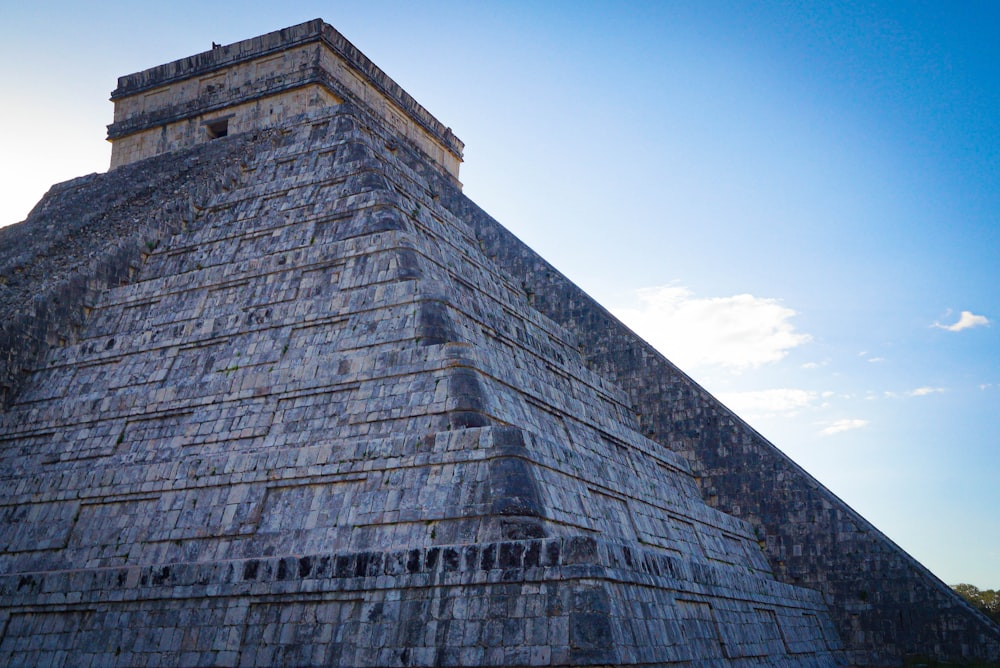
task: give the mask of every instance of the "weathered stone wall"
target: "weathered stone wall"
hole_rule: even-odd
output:
[[[627,391],[645,436],[685,456],[698,478],[704,497],[711,505],[752,523],[777,574],[785,582],[816,588],[824,593],[854,663],[866,665],[896,665],[906,657],[932,657],[940,660],[1000,662],[1000,628],[963,599],[618,320],[574,284],[464,196],[442,183],[437,184],[443,203],[472,226],[485,252],[530,293],[533,306],[572,332],[591,368]]]
[[[710,566],[694,567],[684,559],[640,551],[590,538],[579,537],[420,548],[390,552],[323,553],[206,564],[194,563],[0,576],[0,594],[9,606],[22,609],[7,618],[0,654],[6,665],[437,666],[659,665],[690,662],[738,666],[830,666],[815,656],[815,646],[836,642],[835,632],[821,615],[787,607],[787,591],[775,583],[759,594],[760,607],[747,612],[735,602],[713,609],[704,602],[703,588],[717,588],[727,575]]]
[[[111,169],[146,158],[159,155],[215,139],[221,126],[227,134],[238,134],[279,125],[308,110],[339,104],[342,100],[320,84],[310,84],[271,94],[262,94],[248,102],[223,107],[191,105],[190,115],[146,129],[142,129],[114,140],[111,161]]]
[[[108,127],[112,148],[111,169],[134,161],[202,143],[213,138],[207,124],[221,121],[228,123],[227,132],[238,133],[272,127],[318,107],[350,100],[393,130],[394,141],[406,141],[457,183],[464,145],[457,137],[331,26],[318,19],[118,78],[118,86],[111,96],[115,104],[114,123]]]
[[[35,367],[50,347],[75,342],[82,323],[103,290],[132,281],[147,256],[165,239],[192,223],[210,196],[232,185],[239,172],[252,134],[238,139],[214,145],[197,155],[163,157],[108,174],[93,174],[53,186],[22,223],[0,228],[0,408],[11,401],[24,379],[25,372]]]
[[[0,393],[7,410],[0,418],[0,602],[0,660],[16,665],[92,659],[98,664],[167,663],[516,664],[722,662],[728,665],[831,665],[843,659],[821,599],[798,584],[822,590],[854,663],[895,664],[910,655],[1000,662],[1000,630],[469,201],[456,188],[462,143],[329,25],[314,21],[121,78],[115,93],[115,171],[57,185],[23,224],[0,231]],[[208,138],[201,123],[232,114],[231,133],[270,124],[277,103],[276,131],[235,136],[176,152]],[[293,115],[341,99],[343,108]]]
[[[178,160],[217,166],[222,174],[205,199],[167,217],[195,216],[148,251],[129,280],[98,292],[73,339],[57,343],[26,371],[22,389],[0,419],[0,662],[66,664],[82,656],[99,664],[172,663],[227,665],[328,662],[343,665],[485,665],[652,664],[689,660],[735,665],[839,665],[840,644],[819,593],[775,581],[749,524],[704,505],[685,459],[639,433],[626,393],[586,367],[571,333],[530,307],[522,288],[485,256],[471,228],[442,206],[425,170],[445,180],[430,162],[400,145],[392,131],[350,104],[307,114],[261,137],[233,137],[122,168],[82,184],[77,202],[54,196],[42,224],[56,227],[109,190],[127,198],[123,170],[147,166],[172,174]],[[146,209],[122,207],[122,220],[141,230]],[[30,227],[20,226],[10,236],[30,248]]]

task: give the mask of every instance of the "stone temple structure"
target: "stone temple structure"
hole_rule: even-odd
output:
[[[1000,630],[461,194],[462,142],[330,26],[316,20],[120,78],[115,92],[112,169],[54,186],[23,223],[0,230],[0,665],[351,665],[636,665],[791,666],[888,665],[930,660],[987,665],[1000,661]]]

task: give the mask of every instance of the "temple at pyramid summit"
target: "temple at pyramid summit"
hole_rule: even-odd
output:
[[[111,169],[53,186],[24,222],[0,231],[0,664],[11,666],[875,666],[1000,663],[1000,629],[463,195],[459,176],[463,142],[332,27],[319,19],[121,77],[114,92]]]

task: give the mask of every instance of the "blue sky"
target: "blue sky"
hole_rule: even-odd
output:
[[[110,151],[104,138],[117,76],[313,18],[328,20],[465,141],[465,192],[761,431],[837,494],[947,582],[1000,588],[1000,261],[1000,4],[993,2],[500,2],[296,2],[61,3],[40,1],[0,7],[0,147],[0,224],[19,221],[52,183],[107,168]]]

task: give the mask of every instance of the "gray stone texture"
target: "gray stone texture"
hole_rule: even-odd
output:
[[[484,255],[472,228],[440,204],[442,177],[420,173],[421,159],[360,110],[345,104],[300,117],[290,125],[250,136],[229,137],[56,187],[24,223],[5,233],[23,266],[39,265],[33,280],[3,288],[59,297],[77,311],[72,331],[51,315],[45,331],[72,332],[29,350],[23,324],[40,318],[12,294],[3,318],[10,326],[9,406],[0,418],[0,602],[0,662],[12,665],[645,665],[692,661],[706,665],[839,665],[841,643],[818,592],[777,582],[749,524],[706,506],[685,458],[641,435],[627,395],[583,364],[574,335],[531,307],[524,291]],[[141,183],[178,183],[161,204],[104,213],[99,203],[110,195],[128,200],[137,173],[150,175]],[[99,249],[92,255],[59,252],[73,244]],[[118,278],[100,283],[92,276],[102,271]],[[131,242],[133,254],[114,252]]]
[[[55,186],[23,223],[0,231],[0,663],[10,665],[665,665],[776,666],[893,665],[918,657],[1000,663],[1000,630],[461,194],[455,179],[363,105],[347,103],[301,115],[278,127],[226,137]],[[462,144],[329,26],[312,21],[286,33],[320,39],[371,75],[390,100],[460,150]],[[120,80],[118,95],[142,89],[180,67],[206,71],[243,49],[232,46]],[[280,51],[283,31],[240,44]]]
[[[461,193],[438,183],[443,205],[471,225],[484,252],[523,287],[533,306],[572,333],[589,368],[627,392],[629,406],[636,412],[642,434],[679,454],[689,463],[708,504],[750,522],[761,542],[777,577],[785,582],[822,590],[853,665],[897,665],[905,660],[917,663],[927,660],[1000,666],[1000,627],[976,609],[632,331]]]
[[[346,62],[352,70],[371,80],[381,93],[450,151],[460,157],[465,146],[456,136],[334,28],[318,18],[301,24],[191,56],[119,78],[117,87],[111,94],[112,101],[144,93],[168,83],[203,76],[251,59],[263,59],[284,53],[296,47],[320,41]],[[254,78],[210,90],[186,104],[172,104],[115,122],[108,127],[108,137],[114,139],[142,129],[164,125],[207,112],[224,110],[240,102],[273,95],[312,83],[320,83],[336,91],[349,100],[352,96],[336,78],[317,60],[301,64],[292,75],[273,78]],[[364,104],[364,100],[354,99],[358,103]]]

